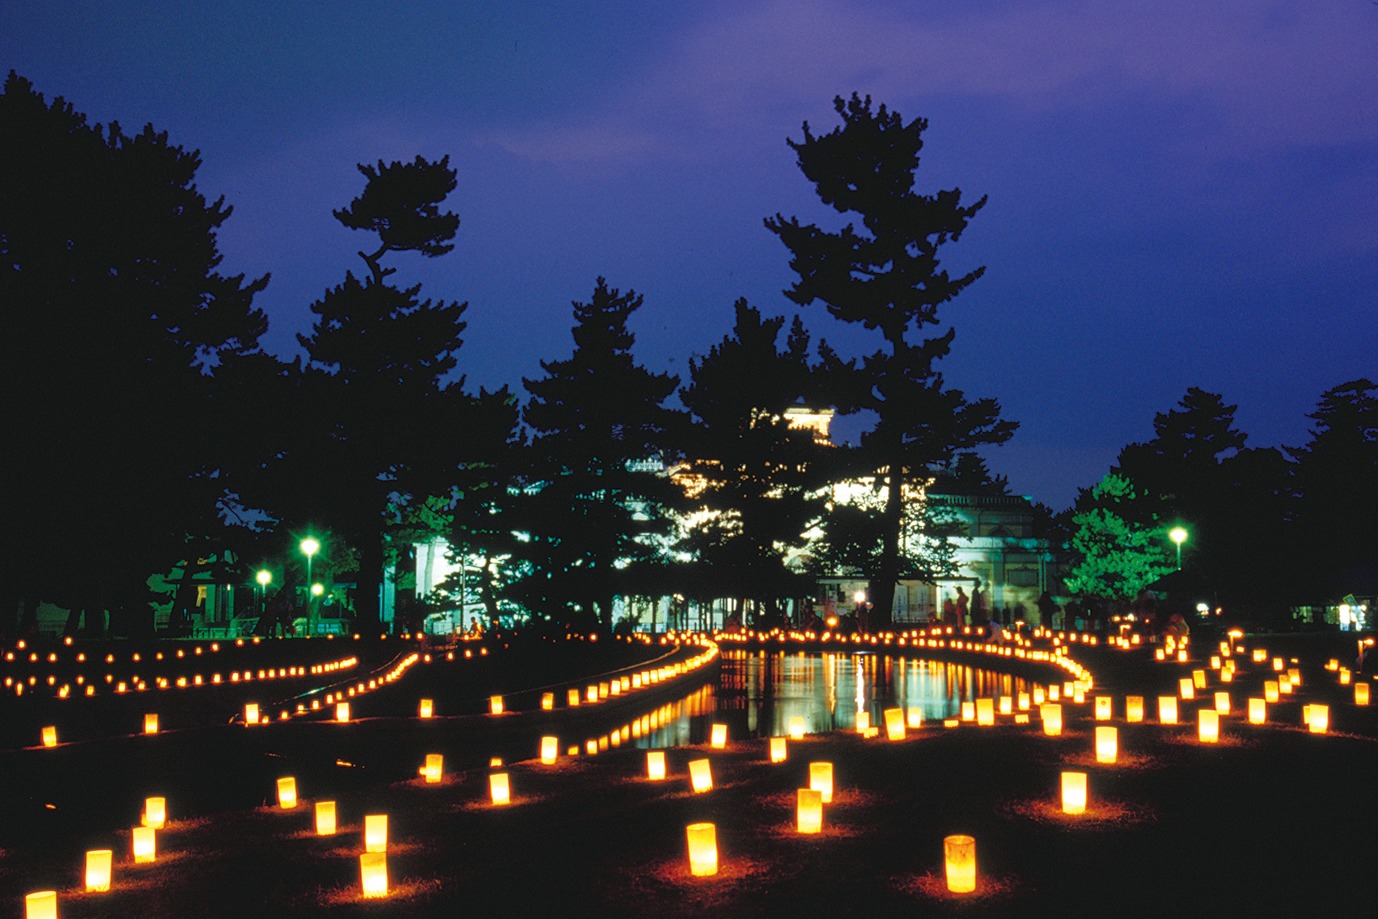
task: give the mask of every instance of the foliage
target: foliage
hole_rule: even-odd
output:
[[[878,624],[888,623],[896,581],[901,574],[906,485],[924,481],[930,465],[950,463],[954,455],[1009,439],[1016,425],[1000,419],[999,405],[992,399],[968,400],[963,392],[947,387],[935,363],[949,353],[955,330],[924,332],[941,324],[938,309],[981,276],[983,268],[954,277],[940,264],[939,252],[947,243],[958,240],[972,217],[985,205],[985,198],[964,206],[958,188],[925,195],[914,189],[926,119],[905,122],[900,115],[855,94],[834,100],[843,125],[816,136],[805,122],[803,141],[788,141],[822,202],[842,215],[854,215],[860,220],[833,231],[778,215],[765,221],[791,252],[791,266],[799,278],[785,294],[802,306],[820,300],[835,318],[880,332],[886,345],[855,363],[829,367],[842,408],[873,410],[878,420],[861,441],[864,463],[883,485],[885,500],[875,532],[880,544],[871,580]]]
[[[1143,497],[1128,478],[1110,472],[1082,498],[1071,522],[1075,528],[1070,544],[1077,560],[1064,580],[1068,590],[1075,595],[1104,598],[1123,602],[1132,600],[1149,584],[1173,570],[1174,566],[1166,551],[1166,526],[1147,527],[1127,520],[1123,514]]]

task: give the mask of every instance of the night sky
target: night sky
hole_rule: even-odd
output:
[[[598,276],[646,295],[633,326],[644,363],[679,373],[728,331],[738,296],[770,314],[790,313],[788,253],[761,223],[776,212],[827,221],[784,139],[834,127],[833,96],[859,90],[909,117],[929,118],[919,190],[953,187],[991,200],[945,259],[954,274],[985,264],[987,275],[944,310],[958,334],[944,374],[971,396],[995,396],[1021,430],[988,458],[1016,491],[1060,509],[1105,472],[1124,443],[1151,437],[1151,421],[1194,385],[1225,395],[1253,446],[1303,444],[1319,393],[1350,378],[1378,375],[1378,6],[1370,0],[1118,0],[693,2],[325,2],[209,3],[6,0],[0,4],[0,66],[28,77],[49,100],[61,94],[92,119],[136,130],[148,121],[203,157],[198,186],[235,207],[220,237],[226,273],[273,274],[258,302],[273,321],[264,346],[292,357],[312,300],[362,263],[354,253],[371,244],[330,216],[364,187],[355,163],[449,154],[460,184],[448,202],[462,219],[455,252],[437,260],[397,259],[400,281],[422,282],[424,295],[470,302],[462,364],[471,388],[514,384],[570,351],[571,300],[587,300]],[[802,312],[808,326],[848,355],[873,350],[878,340],[835,324],[818,304]]]

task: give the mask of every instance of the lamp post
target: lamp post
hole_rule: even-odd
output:
[[[256,581],[259,586],[259,592],[260,604],[258,612],[261,617],[263,615],[266,598],[266,591],[272,579],[272,575],[270,571],[266,569],[260,569],[256,575]]]
[[[1181,549],[1182,543],[1186,541],[1188,537],[1188,531],[1180,525],[1171,529],[1168,534],[1170,539],[1176,545],[1177,569],[1181,570]]]
[[[320,542],[313,537],[307,537],[301,541],[300,548],[307,560],[307,603],[306,632],[309,637],[312,633],[312,608],[313,602],[310,590],[312,582],[312,573],[313,557],[320,549]]]

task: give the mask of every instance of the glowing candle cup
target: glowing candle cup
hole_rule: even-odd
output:
[[[153,863],[156,859],[156,832],[152,827],[139,826],[132,829],[132,852],[135,863]]]
[[[710,746],[714,749],[725,749],[727,742],[727,725],[719,723],[712,724],[711,733]]]
[[[1071,815],[1079,815],[1084,813],[1087,805],[1087,776],[1086,772],[1064,771],[1061,774],[1061,808],[1063,813]]]
[[[111,886],[113,853],[110,849],[87,850],[85,860],[85,889],[89,892],[104,892],[109,890]]]
[[[834,792],[834,775],[833,762],[811,762],[809,767],[810,779],[809,787],[822,793],[823,804],[832,803]]]
[[[770,742],[769,755],[771,763],[777,763],[784,762],[787,758],[788,754],[787,749],[787,741],[785,737],[771,737]]]
[[[336,801],[318,801],[315,805],[315,830],[318,836],[330,836],[335,834],[337,830],[336,807]]]
[[[663,750],[651,750],[647,752],[647,773],[649,780],[658,781],[665,779],[666,775],[666,769],[665,754]]]
[[[277,781],[278,804],[281,809],[294,809],[297,805],[297,794],[295,777],[280,777]]]
[[[1118,729],[1113,726],[1097,726],[1095,732],[1095,754],[1097,763],[1116,763],[1118,748]]]
[[[708,759],[691,760],[688,765],[689,769],[692,789],[695,793],[703,793],[711,790],[713,785],[712,780],[710,763]]]
[[[388,814],[371,814],[364,817],[364,840],[366,853],[385,853],[388,845]]]
[[[556,763],[558,758],[558,748],[559,744],[558,737],[546,735],[542,737],[540,749],[540,763],[548,765]]]
[[[359,857],[360,864],[362,897],[371,899],[388,897],[388,881],[386,852],[362,852]]]
[[[799,788],[797,792],[797,831],[802,834],[816,834],[821,832],[823,817],[823,797],[821,791],[811,788]]]
[[[25,898],[25,919],[57,919],[57,891],[48,890],[35,892],[27,894]]]
[[[147,797],[142,820],[143,825],[156,829],[160,829],[164,827],[166,820],[166,804],[165,797],[159,796]]]
[[[491,800],[493,805],[502,806],[510,804],[510,784],[508,772],[490,774],[489,779]]]
[[[955,893],[970,893],[976,889],[976,859],[974,838],[966,835],[951,835],[944,838],[945,868],[948,891]]]
[[[714,823],[695,823],[687,826],[686,830],[691,874],[696,877],[716,876],[718,869],[718,855],[716,841],[716,828]]]

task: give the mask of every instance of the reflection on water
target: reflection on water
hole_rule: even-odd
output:
[[[601,749],[629,742],[638,747],[654,748],[707,743],[712,722],[727,723],[731,739],[787,735],[792,719],[801,718],[806,733],[856,729],[858,712],[868,712],[870,724],[883,724],[883,710],[895,707],[921,712],[924,722],[958,717],[962,702],[982,697],[1012,696],[1032,689],[1028,679],[960,664],[918,660],[875,653],[823,654],[723,651],[718,686],[705,685],[685,699],[664,706],[607,735],[588,742]]]

